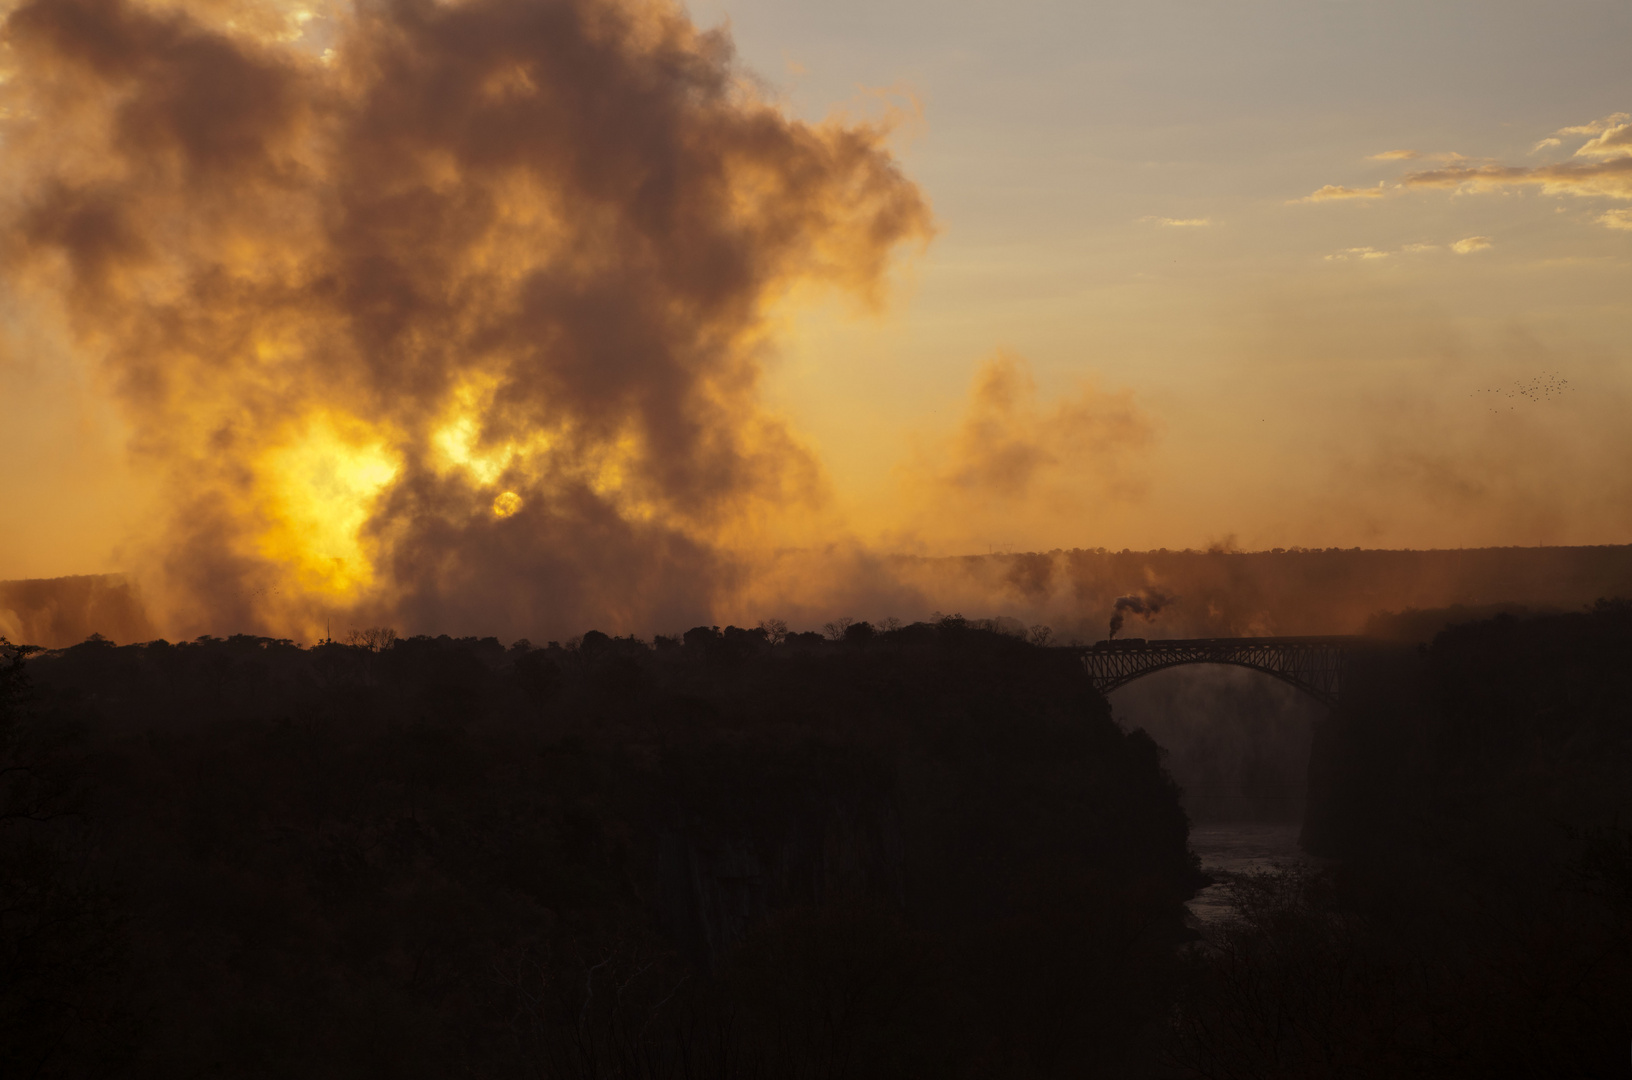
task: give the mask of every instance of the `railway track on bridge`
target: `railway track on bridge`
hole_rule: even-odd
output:
[[[1077,650],[1096,688],[1106,694],[1136,679],[1160,670],[1191,664],[1224,664],[1256,670],[1297,687],[1329,707],[1335,707],[1341,696],[1349,661],[1358,652],[1377,647],[1379,643],[1369,638],[1349,636],[1318,637],[1211,638],[1193,639],[1109,639]]]

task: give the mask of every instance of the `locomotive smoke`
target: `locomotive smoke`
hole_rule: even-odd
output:
[[[1127,613],[1141,615],[1148,622],[1154,619],[1162,609],[1177,599],[1158,590],[1149,590],[1139,595],[1125,595],[1117,598],[1114,604],[1114,611],[1109,624],[1109,638],[1114,639],[1123,626]]]

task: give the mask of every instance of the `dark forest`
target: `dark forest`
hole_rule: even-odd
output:
[[[1157,741],[1120,725],[1069,649],[1046,647],[957,618],[885,630],[861,622],[823,634],[704,627],[650,643],[591,632],[564,646],[361,632],[310,648],[253,636],[120,646],[97,638],[53,653],[6,647],[0,735],[0,1069],[8,1076],[954,1077],[1589,1076],[1624,1070],[1632,978],[1632,605],[1606,602],[1580,614],[1484,619],[1370,655],[1341,706],[1315,730],[1303,845],[1327,862],[1238,881],[1234,920],[1201,934],[1184,905],[1207,881],[1187,844],[1188,818]]]

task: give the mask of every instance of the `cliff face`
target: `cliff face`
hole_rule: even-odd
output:
[[[1432,779],[1424,772],[1438,719],[1435,709],[1425,649],[1401,646],[1356,654],[1345,680],[1344,696],[1337,709],[1322,715],[1315,723],[1309,763],[1306,807],[1300,843],[1311,854],[1337,858],[1351,857],[1382,838],[1398,836],[1419,813]]]
[[[1340,708],[1316,730],[1304,840],[1310,850],[1339,859],[1336,869],[1267,875],[1244,886],[1243,919],[1216,955],[1197,965],[1195,981],[1176,1009],[1174,1056],[1195,1076],[1332,1075],[1472,1077],[1503,1075],[1607,1076],[1626,1069],[1626,1017],[1632,1014],[1632,646],[1632,606],[1618,601],[1568,615],[1479,619],[1443,631],[1428,645],[1362,656],[1349,676]]]
[[[119,575],[87,575],[58,578],[0,581],[0,636],[18,644],[30,644],[59,649],[82,641],[95,634],[120,642],[145,641],[157,636],[133,582]]]
[[[1544,852],[1559,847],[1569,834],[1632,819],[1632,630],[1632,607],[1613,601],[1576,614],[1523,617],[1504,615],[1451,627],[1436,636],[1431,645],[1380,652],[1357,660],[1339,710],[1318,727],[1311,760],[1310,797],[1304,840],[1309,850],[1341,857],[1361,857],[1371,851],[1452,849]]]

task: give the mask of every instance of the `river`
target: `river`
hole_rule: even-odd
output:
[[[1202,870],[1217,880],[1204,889],[1186,905],[1201,928],[1217,925],[1233,916],[1230,895],[1232,876],[1272,870],[1282,867],[1315,864],[1322,862],[1299,850],[1298,841],[1301,826],[1296,823],[1239,822],[1198,824],[1191,827],[1190,846],[1200,859]]]

